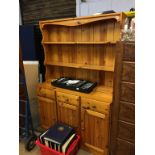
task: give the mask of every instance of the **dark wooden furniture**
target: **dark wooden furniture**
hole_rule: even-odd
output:
[[[42,0],[34,0],[30,1],[24,0],[19,0],[20,4],[22,20],[22,22],[24,25],[29,24],[37,25],[40,20],[53,19],[63,18],[72,17],[76,17],[76,0],[69,1],[67,0]]]
[[[117,45],[117,49],[116,53],[117,53],[116,59],[115,72],[114,96],[114,97],[112,109],[112,115],[111,134],[111,145],[110,151],[111,149],[111,155],[134,155],[135,153],[135,46],[134,42],[122,42]]]

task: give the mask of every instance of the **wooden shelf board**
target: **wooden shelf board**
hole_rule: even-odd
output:
[[[98,86],[95,88],[94,88],[96,92],[110,93],[113,93],[112,87],[108,87],[99,85],[100,86]]]
[[[103,102],[106,102],[110,104],[112,103],[113,92],[111,87],[100,86],[96,86],[91,93],[83,93],[71,90],[60,88],[56,87],[51,85],[51,81],[53,80],[50,79],[48,80],[45,82],[44,82],[42,86],[46,88],[47,89],[49,89],[53,90],[53,89],[57,91],[65,93],[79,96],[95,100]]]
[[[106,42],[42,42],[42,44],[97,44],[101,45],[108,44],[116,44],[116,42],[104,41]]]
[[[116,13],[102,14],[92,16],[92,15],[87,16],[75,17],[67,18],[59,19],[51,20],[47,20],[39,21],[40,24],[46,24],[50,23],[61,22],[62,20],[62,22],[66,21],[75,20],[87,19],[87,20],[95,18],[106,17],[111,17],[111,18],[115,16],[121,16],[122,14],[125,15],[123,12],[118,12]]]
[[[65,67],[76,68],[87,69],[94,70],[98,70],[107,71],[114,72],[114,67],[108,66],[104,66],[92,65],[78,64],[74,63],[70,63],[56,62],[51,62],[49,63],[45,63],[45,65],[60,66]]]

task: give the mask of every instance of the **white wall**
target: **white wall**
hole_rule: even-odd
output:
[[[81,2],[81,0],[76,0],[76,15],[79,16],[84,16],[91,15],[98,12],[101,12],[109,10],[114,10],[115,12],[119,12],[128,11],[131,9],[129,8],[135,7],[135,0],[86,0],[86,2]]]

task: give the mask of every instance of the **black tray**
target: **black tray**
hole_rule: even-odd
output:
[[[52,81],[51,84],[57,87],[63,88],[71,90],[73,90],[86,93],[90,93],[97,84],[96,82],[92,82],[84,80],[79,79],[75,79],[67,77],[62,77],[58,79]]]

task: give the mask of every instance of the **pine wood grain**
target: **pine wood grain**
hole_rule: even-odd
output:
[[[113,94],[115,67],[115,62],[117,51],[115,50],[120,37],[121,28],[123,20],[120,18],[125,17],[120,13],[116,13],[112,14],[108,14],[104,15],[73,18],[58,20],[51,20],[39,22],[43,37],[42,43],[44,48],[45,55],[45,59],[44,63],[46,67],[46,82],[41,85],[41,87],[48,90],[52,90],[56,92],[56,101],[57,105],[58,121],[66,123],[76,128],[76,129],[82,136],[82,147],[84,147],[95,155],[108,155],[109,151],[109,135],[110,107],[113,100]],[[88,94],[51,86],[51,80],[56,79],[62,77],[69,77],[77,79],[82,79],[98,83],[92,92]],[[48,92],[45,96],[49,97]]]
[[[51,125],[55,125],[54,124],[57,120],[56,108],[56,104],[55,100],[48,99],[43,97],[39,97],[38,95],[39,110],[40,114],[41,127],[45,129],[49,128]]]
[[[59,45],[64,44],[71,45],[69,44],[73,45],[72,44],[74,45],[75,44],[79,45],[77,44],[89,44],[87,45],[92,44],[99,44],[103,45],[106,44],[104,45],[111,44],[116,44],[116,42],[112,41],[100,41],[96,42],[98,41],[94,42],[93,41],[87,42],[89,41],[85,42],[86,41],[79,42],[81,41],[73,42],[69,41],[65,42],[60,41],[62,42],[52,41],[48,42],[44,41],[44,42],[41,43],[44,44],[59,44],[57,45],[61,44]],[[53,39],[53,36],[52,37]]]
[[[77,132],[79,133],[80,131],[80,113],[79,96],[72,95],[59,92],[57,94],[57,103],[58,119],[59,121],[70,125],[70,126],[74,127]]]
[[[99,66],[95,65],[87,65],[81,64],[71,63],[67,63],[63,62],[65,63],[59,62],[49,62],[44,65],[58,66],[66,67],[83,69],[96,70],[109,71],[114,72],[114,67],[112,66],[101,66],[97,65]]]

